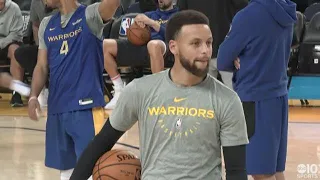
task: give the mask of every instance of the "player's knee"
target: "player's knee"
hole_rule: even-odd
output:
[[[17,50],[19,46],[16,44],[11,44],[10,46],[9,44],[8,51],[8,57],[11,59],[15,57],[14,55],[16,50]]]
[[[150,54],[159,53],[163,54],[164,48],[165,50],[164,43],[160,40],[152,40],[150,41],[149,41],[147,45],[148,51]]]
[[[252,175],[253,179],[256,180],[269,180],[273,178],[274,176],[274,174],[269,174],[271,175]]]
[[[104,54],[107,53],[113,56],[116,56],[117,54],[117,43],[115,39],[105,39],[103,42],[103,50]]]

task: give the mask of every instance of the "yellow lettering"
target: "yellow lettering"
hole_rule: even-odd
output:
[[[165,107],[161,107],[160,114],[162,114],[167,115],[166,108]]]
[[[149,113],[151,116],[156,115],[160,114],[159,113],[160,108],[158,107],[159,108],[151,107],[153,108],[148,108]]]
[[[214,111],[212,110],[208,110],[207,113],[207,118],[212,119],[214,118]]]
[[[204,109],[198,109],[198,117],[203,116],[201,117],[206,118],[206,115],[205,115],[207,111]]]
[[[197,109],[193,108],[190,108],[189,111],[189,115],[194,117],[195,116],[197,115]],[[192,113],[192,111],[193,111],[193,112]]]
[[[177,115],[184,115],[184,114],[183,111],[184,113],[184,108],[182,107],[177,107]]]
[[[193,108],[184,107],[180,107],[170,106],[166,107],[162,106],[163,107],[148,107],[149,115],[151,116],[166,115],[185,116],[197,117],[209,119],[213,119],[215,116],[215,115],[213,110],[199,109],[192,107]]]
[[[61,34],[57,35],[59,36],[59,40],[63,40],[63,35]]]
[[[170,106],[168,108],[168,115],[175,115],[176,107]]]

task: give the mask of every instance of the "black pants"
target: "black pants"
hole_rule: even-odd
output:
[[[39,46],[33,45],[23,45],[25,46],[20,46],[15,52],[15,57],[17,61],[20,65],[23,68],[32,75],[35,67],[37,63],[38,47]]]

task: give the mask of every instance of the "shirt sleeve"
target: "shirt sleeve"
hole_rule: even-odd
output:
[[[35,6],[36,0],[32,0],[30,10],[30,20],[32,23],[37,22],[39,22],[40,21],[37,15],[36,11],[35,7],[36,9],[36,4]]]
[[[47,49],[47,47],[45,43],[44,37],[44,33],[47,26],[50,20],[51,16],[47,17],[45,17],[41,22],[39,28],[38,34],[39,42],[39,49]]]
[[[126,86],[125,87],[122,92],[117,102],[116,107],[112,112],[111,116],[110,117],[110,123],[112,127],[119,131],[126,131],[132,127],[138,120],[139,116],[139,112],[141,105],[141,96],[139,91],[137,88],[136,80],[134,80]]]
[[[103,20],[100,15],[99,11],[99,7],[100,3],[94,3],[96,4],[89,5],[86,9],[86,21],[91,31],[97,38],[102,39],[103,37],[103,30],[106,24],[106,23],[103,22]]]
[[[225,39],[220,46],[218,51],[217,62],[217,66],[218,70],[225,71],[234,71],[235,69],[234,65],[234,61],[238,57],[248,44],[254,37],[253,32],[254,24],[253,26],[251,21],[250,23],[250,18],[243,14],[245,13],[243,12],[239,12],[234,18],[232,23],[230,27],[229,33],[226,35]]]
[[[236,146],[246,144],[249,142],[248,139],[246,123],[243,109],[242,104],[239,97],[235,94],[233,98],[229,98],[231,99],[223,105],[220,107],[222,107],[220,119],[220,128],[221,126],[220,135],[221,144],[223,147],[232,146]]]

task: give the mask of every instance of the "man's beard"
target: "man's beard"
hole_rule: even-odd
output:
[[[195,61],[189,61],[188,59],[181,55],[179,55],[180,61],[183,67],[188,71],[194,75],[198,77],[205,77],[207,75],[209,68],[209,58],[208,61],[206,68],[202,69],[200,69],[196,66],[195,62],[196,64],[196,58]]]
[[[163,3],[162,2],[162,6],[159,6],[160,9],[165,11],[166,10],[170,8],[173,2],[167,4]]]

